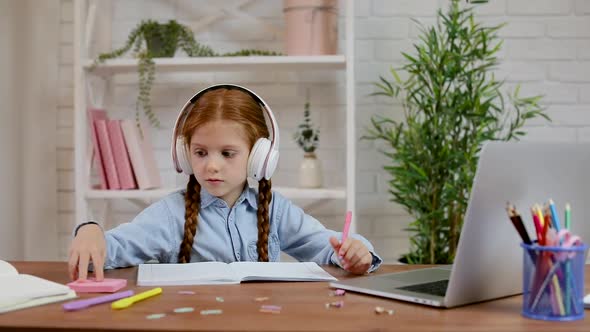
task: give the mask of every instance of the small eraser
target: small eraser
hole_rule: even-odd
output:
[[[585,308],[589,308],[590,310],[590,294],[589,294],[585,296],[583,300]]]
[[[106,278],[99,282],[92,278],[90,278],[86,280],[77,280],[73,282],[67,284],[67,286],[77,292],[82,293],[112,293],[117,291],[127,286],[127,279],[112,279]]]

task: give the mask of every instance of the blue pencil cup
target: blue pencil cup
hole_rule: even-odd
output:
[[[584,292],[584,265],[588,247],[584,244],[570,247],[556,247],[521,244],[523,251],[523,296],[522,315],[529,318],[553,321],[567,321],[584,319],[584,306],[583,302]]]

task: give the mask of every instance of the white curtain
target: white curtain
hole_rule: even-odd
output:
[[[58,95],[58,77],[60,0],[0,0],[0,75],[0,259],[15,260],[54,260],[58,259],[56,145],[56,118]]]

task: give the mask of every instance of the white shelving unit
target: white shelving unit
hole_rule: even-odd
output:
[[[210,71],[221,72],[244,71],[291,71],[296,72],[322,70],[345,70],[346,84],[346,175],[347,181],[345,187],[310,189],[287,187],[281,187],[279,182],[273,189],[292,199],[311,199],[315,200],[334,199],[346,200],[347,210],[353,211],[353,222],[356,203],[355,199],[356,159],[355,111],[354,46],[354,25],[353,0],[344,0],[345,18],[346,50],[344,55],[314,56],[272,56],[250,57],[180,58],[165,58],[155,59],[157,72],[199,72]],[[137,71],[137,61],[133,59],[120,59],[110,60],[96,68],[90,73],[89,69],[93,60],[87,56],[92,32],[95,28],[96,6],[86,0],[75,0],[74,27],[74,112],[75,194],[76,222],[80,222],[90,217],[88,200],[102,200],[104,209],[108,207],[109,200],[124,199],[137,203],[141,201],[157,199],[179,188],[163,188],[155,190],[96,190],[90,188],[90,169],[88,124],[86,108],[90,85],[88,81],[90,76],[99,76],[107,79],[114,75]],[[351,226],[351,232],[355,231],[354,222]]]
[[[291,71],[299,71],[322,70],[330,69],[339,70],[346,68],[346,58],[342,55],[328,55],[324,56],[257,56],[235,57],[193,58],[158,58],[154,60],[158,72],[171,72],[238,71],[276,70]],[[133,59],[116,59],[108,61],[105,65],[98,66],[91,74],[105,76],[133,72],[137,72],[137,61]],[[92,66],[93,60],[88,59],[84,61],[84,70],[87,70]]]

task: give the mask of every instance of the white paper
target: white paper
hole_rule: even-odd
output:
[[[9,275],[16,275],[19,273],[18,272],[14,266],[7,262],[2,260],[0,260],[0,276]]]
[[[0,260],[0,313],[3,312],[58,301],[63,297],[72,298],[72,292],[74,297],[77,295],[66,285],[61,284],[31,275],[23,274],[18,274],[17,270],[12,265],[7,262]]]
[[[332,276],[314,262],[235,262],[230,264],[233,268],[243,281],[252,280],[297,281],[336,281],[337,279]]]
[[[203,262],[199,263],[177,264],[141,264],[139,267],[137,285],[142,286],[191,285],[218,284],[235,284],[245,281],[259,280],[264,281],[336,281],[337,279],[332,276],[315,263],[311,262],[235,262],[230,264],[219,262]]]
[[[9,304],[5,303],[3,306],[0,302],[0,313],[3,313],[17,310],[57,302],[75,298],[77,297],[75,291],[70,289],[69,292],[63,295],[58,295],[19,301]]]
[[[137,284],[140,286],[191,285],[208,284],[235,284],[240,282],[239,278],[237,277],[227,263],[219,262],[202,262],[200,263],[176,264],[141,264],[139,267]]]
[[[67,294],[71,289],[67,286],[34,276],[23,274],[17,274],[19,275],[5,276],[0,276],[0,292],[1,296],[0,305],[4,300],[17,299],[29,299],[57,295]]]

